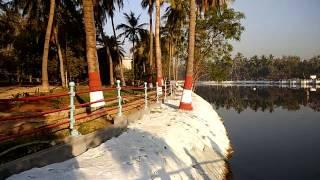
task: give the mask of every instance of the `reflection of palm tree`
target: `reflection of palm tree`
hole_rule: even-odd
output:
[[[120,29],[124,31],[118,36],[120,37],[125,36],[123,37],[129,39],[132,43],[132,48],[133,56],[132,54],[133,66],[133,73],[135,78],[135,63],[134,58],[135,44],[140,38],[140,34],[147,30],[143,29],[143,27],[147,24],[145,23],[139,24],[140,16],[140,14],[137,18],[133,12],[130,12],[130,14],[124,13],[124,14],[127,24],[125,24],[123,23],[117,26],[117,29]]]

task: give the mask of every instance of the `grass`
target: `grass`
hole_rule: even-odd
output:
[[[100,129],[110,126],[112,124],[105,118],[107,117],[99,117],[101,118],[97,118],[97,119],[85,122],[78,125],[78,131],[83,135],[88,134],[97,130]]]

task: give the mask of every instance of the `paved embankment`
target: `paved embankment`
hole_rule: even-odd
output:
[[[210,104],[197,95],[193,93],[193,104],[194,110],[190,112],[182,111],[178,110],[179,97],[174,100],[169,100],[159,108],[151,108],[150,113],[143,116],[143,118],[129,124],[128,130],[119,136],[103,143],[98,147],[91,149],[79,156],[63,162],[49,165],[41,168],[35,168],[16,175],[11,176],[9,179],[171,179],[224,179],[228,171],[225,160],[228,155],[228,151],[230,144],[225,128],[220,118],[212,108]]]

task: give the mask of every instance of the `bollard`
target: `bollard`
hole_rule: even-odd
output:
[[[164,87],[165,85],[164,90],[164,102],[166,100],[167,94],[167,84],[165,79],[164,82]]]
[[[158,82],[156,82],[156,102],[159,103],[159,99],[158,86]]]
[[[69,126],[71,133],[72,136],[76,136],[80,134],[75,128],[74,130],[75,120],[74,114],[75,110],[74,100],[75,94],[75,84],[74,82],[70,82],[69,84],[70,88],[70,93],[69,91],[70,97],[70,109],[69,120],[70,126]]]
[[[147,102],[148,104],[147,99],[147,82],[144,82],[144,86],[145,96],[145,109],[149,108],[148,107],[148,106]]]
[[[118,97],[117,95],[118,101],[118,116],[122,116],[122,109],[121,100],[122,102],[121,93],[120,80],[118,80],[116,81],[117,85],[117,91]]]

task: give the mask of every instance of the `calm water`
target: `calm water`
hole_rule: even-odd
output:
[[[298,89],[289,89],[270,87],[266,88],[260,87],[254,91],[252,87],[225,87],[210,86],[206,87],[198,87],[197,93],[210,102],[224,120],[233,148],[234,152],[230,161],[230,165],[233,179],[238,180],[271,180],[284,179],[311,180],[320,179],[320,93],[320,89],[316,92],[308,92],[308,90]]]

